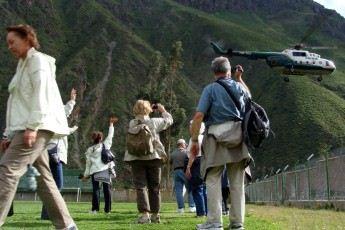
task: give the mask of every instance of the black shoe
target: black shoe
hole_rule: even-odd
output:
[[[7,215],[9,217],[14,215],[13,204],[12,204],[9,211]]]

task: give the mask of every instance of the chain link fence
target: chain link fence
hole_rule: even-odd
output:
[[[283,203],[286,201],[328,201],[345,200],[345,155],[328,158],[326,156],[325,159],[316,161],[312,163],[309,160],[305,166],[296,166],[292,171],[283,170],[279,170],[273,175],[262,180],[257,180],[253,183],[247,185],[246,190],[247,200],[250,202],[279,202]]]

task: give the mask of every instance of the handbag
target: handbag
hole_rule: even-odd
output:
[[[49,161],[54,163],[57,164],[60,162],[60,158],[58,154],[58,147],[59,141],[58,141],[53,148],[49,149],[48,152],[49,157]]]
[[[104,164],[107,164],[112,161],[116,159],[115,158],[111,151],[108,148],[107,150],[104,144],[102,144],[101,159]]]
[[[222,144],[228,148],[232,148],[237,146],[241,144],[243,139],[242,130],[242,122],[240,121],[234,122],[236,121],[230,121],[220,124],[211,125],[208,130],[208,134],[213,135],[218,143]]]

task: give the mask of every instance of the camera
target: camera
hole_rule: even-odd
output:
[[[155,109],[153,110],[158,109],[158,105],[157,104],[153,104],[152,107],[152,109]]]
[[[233,74],[237,71],[238,71],[242,72],[240,67],[236,66],[235,67],[231,67],[231,73]]]

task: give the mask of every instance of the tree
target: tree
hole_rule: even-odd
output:
[[[148,83],[140,88],[137,98],[141,98],[154,103],[158,102],[164,105],[166,108],[172,115],[174,119],[174,124],[165,131],[161,132],[161,140],[168,155],[168,160],[170,160],[171,144],[181,135],[186,119],[186,114],[185,109],[180,107],[175,91],[174,92],[175,82],[180,78],[182,78],[180,70],[183,68],[182,55],[183,50],[181,41],[178,41],[173,44],[168,58],[164,59],[160,52],[155,52],[151,59],[151,63],[148,68],[147,75]],[[170,165],[166,164],[163,168],[163,177],[165,180],[165,186],[170,188]]]

